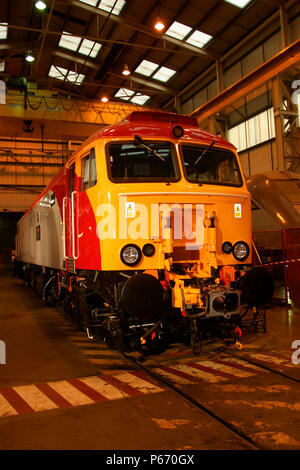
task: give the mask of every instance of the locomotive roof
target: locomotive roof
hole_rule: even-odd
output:
[[[149,138],[175,138],[172,132],[173,126],[181,126],[184,131],[184,135],[181,140],[200,140],[209,145],[214,139],[216,145],[218,145],[233,149],[235,148],[232,144],[222,138],[207,131],[199,128],[197,119],[193,117],[181,114],[153,111],[134,111],[116,124],[103,128],[96,132],[83,143],[76,153],[81,150],[82,147],[99,138],[111,138],[132,137],[137,134]]]

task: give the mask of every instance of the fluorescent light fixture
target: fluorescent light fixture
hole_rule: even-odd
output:
[[[134,103],[142,105],[151,98],[149,97],[151,96],[137,94],[130,100],[133,104]]]
[[[60,39],[58,46],[61,47],[74,51],[78,51],[77,50],[81,41],[81,38],[73,36],[69,33],[64,31]]]
[[[69,72],[66,79],[71,82],[75,82],[76,85],[80,85],[84,79],[85,77],[86,76],[82,74],[78,74],[72,71],[69,71]]]
[[[158,64],[145,60],[143,60],[140,64],[135,70],[135,72],[141,74],[145,76],[150,76],[159,66]]]
[[[243,8],[253,0],[225,0],[226,2],[231,4],[240,8]]]
[[[28,53],[25,58],[27,62],[31,62],[30,63],[34,61],[35,59],[31,52],[28,52]]]
[[[193,34],[185,41],[188,43],[196,47],[201,48],[206,44],[212,39],[212,36],[197,30],[193,32]]]
[[[7,39],[8,25],[8,23],[1,23],[0,28],[0,40],[3,39]]]
[[[78,52],[84,55],[86,55],[90,57],[95,58],[98,54],[102,46],[101,44],[85,39],[84,39],[81,44],[79,49]]]
[[[118,90],[118,91],[114,96],[121,99],[126,100],[126,101],[130,99],[135,92],[132,90],[124,88],[122,88]]]
[[[40,10],[42,10],[46,9],[47,6],[46,3],[40,0],[35,2],[35,7]]]
[[[115,0],[101,0],[98,6],[98,8],[104,11],[110,12],[116,15],[120,15],[121,12],[126,2],[125,0],[117,0],[117,2],[114,6]],[[112,10],[113,5],[114,7]]]
[[[64,68],[51,65],[50,72],[49,70],[48,76],[54,78],[61,80],[64,80],[68,71],[68,70]]]
[[[172,69],[165,67],[161,67],[155,74],[152,78],[163,82],[167,82],[172,76],[176,74],[176,71]]]
[[[167,35],[177,39],[182,40],[192,31],[192,28],[190,27],[175,21],[165,33]]]

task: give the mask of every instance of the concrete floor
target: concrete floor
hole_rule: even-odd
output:
[[[0,449],[117,449],[121,450],[162,449],[170,450],[213,449],[244,449],[249,448],[218,422],[145,374],[138,373],[117,353],[89,342],[83,333],[79,332],[53,307],[48,306],[19,280],[2,275],[0,279],[0,340],[5,341],[7,350],[6,364],[0,365]],[[191,382],[182,386],[252,437],[258,436],[263,446],[266,442],[266,448],[300,448],[299,383],[291,384],[269,375],[250,374],[247,378],[236,377],[220,383],[216,380],[206,385]],[[300,337],[300,310],[275,307],[268,311],[268,333],[244,337],[244,351],[291,351],[291,343]],[[35,384],[41,384],[40,390],[57,388],[78,383],[73,379],[95,380],[95,376],[104,379],[106,390],[111,386],[118,386],[118,394],[105,400],[94,393],[91,400],[84,402],[77,388],[70,400],[73,406],[46,406],[40,403]],[[26,398],[29,389],[32,393],[33,387],[36,395],[34,404],[28,399],[31,406],[28,410],[22,400],[16,399],[15,392]],[[168,352],[161,357],[155,358],[154,365],[166,363]],[[181,366],[195,360],[186,355],[180,358]],[[213,356],[209,348],[203,354],[203,360]],[[1,394],[15,404],[16,411],[9,406]],[[277,403],[290,403],[286,409]],[[265,405],[258,405],[266,402],[266,392],[269,402]],[[178,362],[178,354],[171,359]],[[298,366],[294,371],[296,375],[300,372]],[[277,423],[274,428],[270,427],[271,422]]]

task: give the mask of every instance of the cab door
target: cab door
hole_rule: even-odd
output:
[[[78,161],[77,174],[80,175],[78,189],[76,196],[78,224],[78,230],[77,247],[75,247],[75,254],[77,252],[78,259],[76,260],[77,264],[77,269],[87,269],[92,270],[99,269],[100,251],[100,243],[97,234],[97,230],[95,214],[97,210],[97,205],[99,201],[98,196],[99,187],[97,185],[97,176],[95,150],[93,147],[82,153]]]

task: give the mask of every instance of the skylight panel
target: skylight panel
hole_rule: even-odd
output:
[[[134,103],[142,105],[151,98],[149,97],[151,96],[136,94],[131,100],[132,103]]]
[[[82,74],[78,74],[70,70],[67,76],[67,81],[74,82],[75,82],[76,85],[80,85],[84,79],[85,77],[86,76]]]
[[[78,48],[81,41],[81,38],[73,36],[69,33],[67,32],[63,32],[58,45],[59,46],[73,51],[77,51]]]
[[[1,23],[0,28],[0,39],[7,39],[8,23]]]
[[[51,65],[51,67],[48,76],[51,77],[62,80],[64,80],[68,71],[68,70],[64,68]]]
[[[226,2],[236,6],[240,8],[243,8],[253,0],[225,0]]]
[[[177,39],[182,40],[192,31],[192,28],[190,27],[175,21],[166,32],[165,34]]]
[[[96,6],[98,2],[98,0],[79,0],[80,2],[85,3],[92,6]]]
[[[185,41],[188,43],[195,46],[196,47],[201,48],[206,44],[212,39],[212,36],[202,32],[198,30],[197,30],[193,32],[193,34]]]
[[[167,82],[176,72],[175,70],[165,67],[161,67],[158,71],[152,78],[153,78],[160,81]]]
[[[101,44],[85,39],[82,42],[78,52],[85,55],[95,58],[100,50],[102,46]]]
[[[121,99],[126,101],[130,99],[135,92],[132,90],[124,88],[122,88],[118,90],[118,91],[114,96]]]
[[[114,7],[115,1],[116,0],[101,0],[99,6],[98,4],[98,8],[105,11],[110,12],[116,15],[120,15],[121,12],[126,2],[125,0],[117,0],[117,2]],[[112,9],[112,8],[114,5],[113,11]]]
[[[135,70],[136,73],[139,73],[145,76],[150,76],[159,66],[159,65],[149,61],[145,60],[143,60],[139,66]]]

